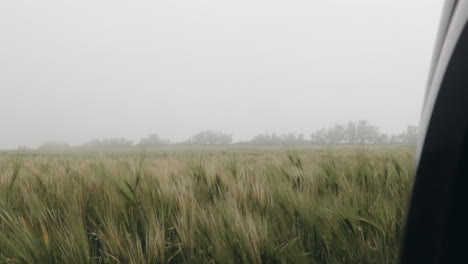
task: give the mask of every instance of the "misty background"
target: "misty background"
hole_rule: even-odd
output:
[[[402,131],[409,125],[418,125],[429,66],[443,0],[380,0],[305,1],[247,0],[232,1],[210,0],[151,1],[97,0],[66,1],[58,0],[2,0],[0,4],[0,149],[15,148],[19,145],[36,146],[50,139],[78,144],[94,139],[121,137],[136,140],[152,132],[174,142],[185,140],[196,132],[211,129],[232,134],[235,141],[247,140],[263,132],[292,132],[308,134],[321,128],[363,119],[379,127],[381,131],[392,134]]]

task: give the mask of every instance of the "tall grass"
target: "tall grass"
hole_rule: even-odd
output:
[[[361,150],[341,152],[287,151],[279,153],[274,151],[233,153],[228,151],[202,155],[158,154],[150,153],[146,155],[124,154],[103,156],[51,155],[0,156],[0,263],[396,263],[399,239],[403,219],[412,162],[412,152],[404,150],[378,151]]]

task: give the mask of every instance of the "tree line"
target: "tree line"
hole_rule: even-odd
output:
[[[409,125],[406,130],[398,134],[389,136],[388,134],[380,132],[377,126],[372,125],[363,120],[357,122],[349,122],[345,125],[341,124],[336,124],[335,126],[324,129],[317,130],[310,135],[310,142],[317,144],[416,144],[418,135],[418,127]]]
[[[257,135],[248,141],[233,142],[233,135],[214,130],[206,130],[197,133],[185,141],[171,143],[168,139],[160,138],[158,134],[154,133],[141,138],[138,142],[123,138],[96,139],[74,147],[91,148],[109,148],[138,146],[143,147],[153,147],[169,145],[248,145],[257,146],[280,145],[284,144],[289,145],[320,145],[331,144],[335,145],[356,144],[416,144],[418,135],[418,127],[409,125],[404,132],[394,135],[390,135],[380,132],[378,127],[371,124],[364,120],[353,122],[349,122],[346,124],[337,124],[331,127],[318,129],[306,137],[304,134],[288,133],[279,134],[275,133],[265,133]],[[40,149],[57,148],[67,148],[71,147],[68,143],[52,141],[48,141],[39,146]]]

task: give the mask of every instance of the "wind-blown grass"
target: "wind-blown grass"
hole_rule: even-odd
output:
[[[51,155],[26,153],[22,160],[20,154],[16,159],[4,154],[0,158],[0,263],[396,263],[399,241],[412,166],[412,151],[392,149],[384,151],[362,150],[338,152],[294,151],[210,152],[200,155],[163,154],[149,153],[145,156],[132,154],[106,155],[102,157],[94,155]]]

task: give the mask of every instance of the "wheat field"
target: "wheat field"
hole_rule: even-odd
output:
[[[0,263],[396,263],[398,256],[399,244],[412,172],[414,151],[412,147],[349,147],[317,147],[297,148],[212,148],[90,151],[40,151],[0,152]]]

